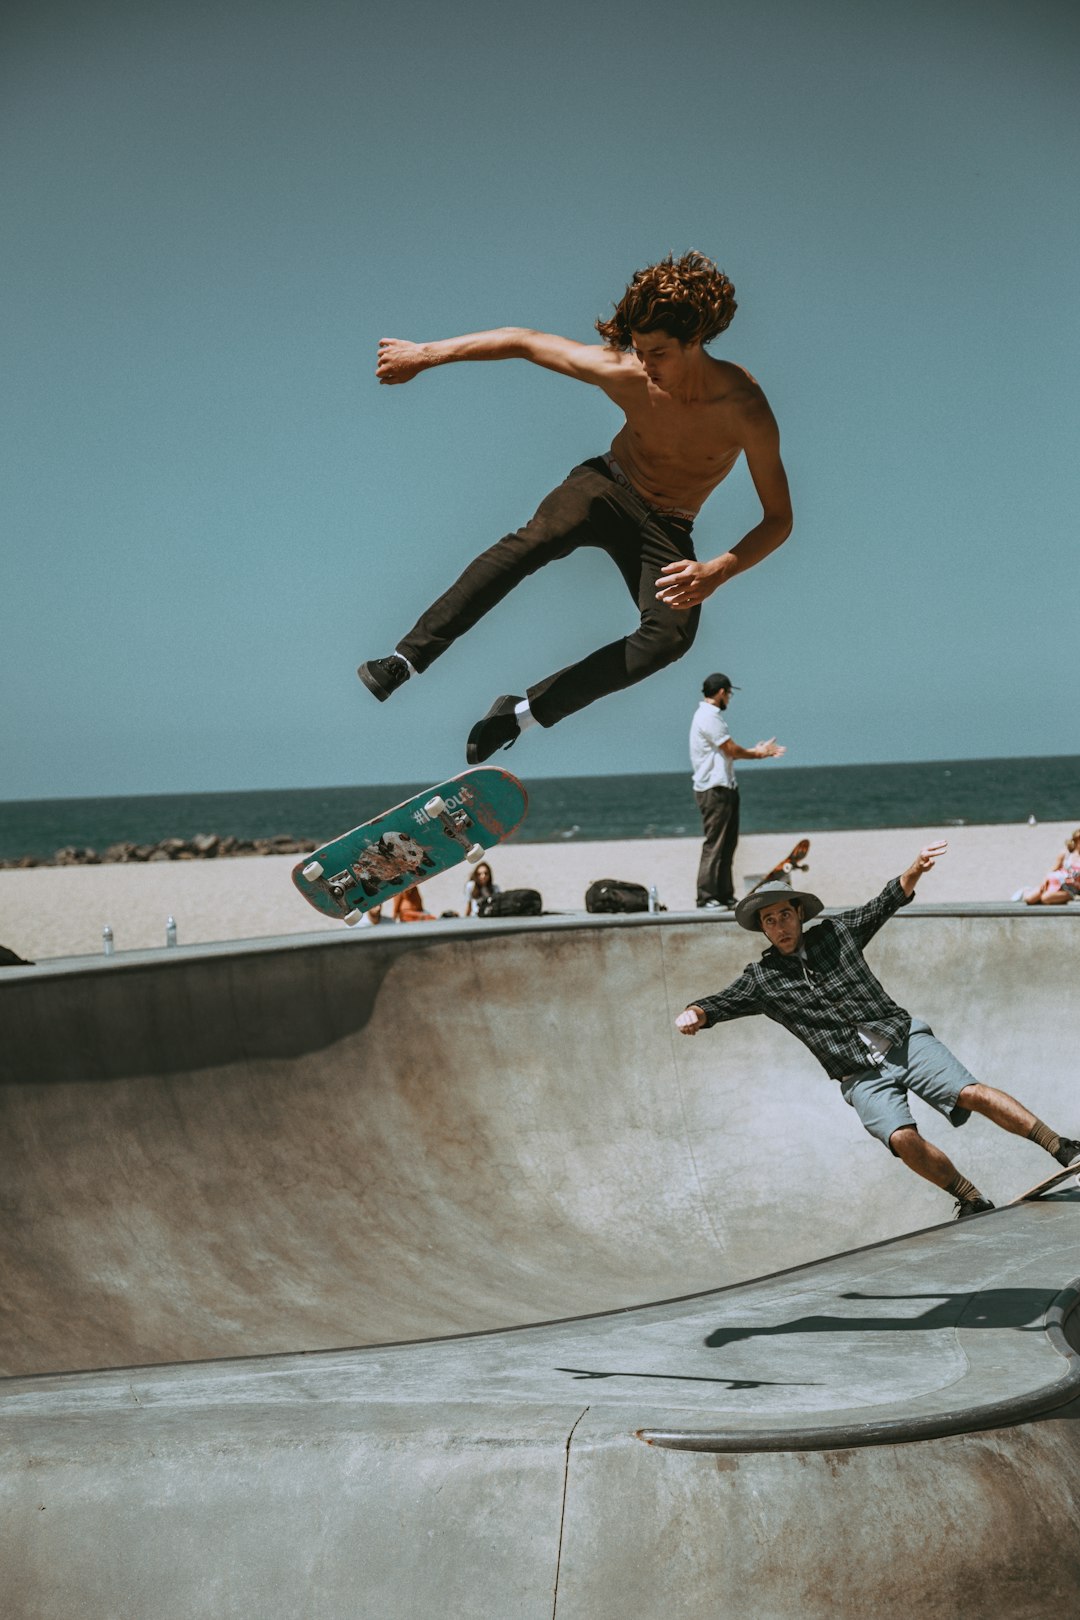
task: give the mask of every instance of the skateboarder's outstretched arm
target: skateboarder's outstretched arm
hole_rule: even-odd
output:
[[[404,383],[423,371],[449,362],[522,359],[605,389],[630,373],[640,373],[640,365],[631,355],[602,345],[580,343],[556,335],[525,328],[508,327],[425,343],[381,338],[375,375],[381,384]]]
[[[834,920],[848,928],[861,946],[865,946],[894,913],[912,899],[917,882],[923,873],[932,869],[936,862],[947,850],[947,843],[942,842],[924,847],[905,871],[897,878],[890,881],[880,895],[862,906],[839,912]]]
[[[722,991],[714,995],[700,998],[676,1017],[675,1026],[683,1035],[694,1035],[701,1029],[717,1023],[754,1015],[765,1010],[759,998],[755,981],[748,969]]]

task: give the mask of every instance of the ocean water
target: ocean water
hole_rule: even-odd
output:
[[[742,831],[801,834],[833,829],[983,823],[1080,820],[1080,756],[813,767],[754,766],[740,771]],[[322,841],[370,818],[431,784],[415,782],[247,792],[0,802],[0,860],[32,855],[43,858],[66,846],[103,850],[122,841],[149,844],[167,837],[189,838],[203,832],[249,838],[286,834]],[[529,816],[516,838],[530,842],[699,836],[700,823],[688,773],[560,778],[525,778],[530,800]]]

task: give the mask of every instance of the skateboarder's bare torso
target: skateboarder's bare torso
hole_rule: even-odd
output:
[[[725,479],[745,447],[749,414],[769,410],[763,394],[752,377],[736,365],[707,358],[704,393],[684,398],[668,392],[650,379],[636,359],[625,357],[627,377],[609,392],[623,410],[627,421],[612,442],[611,452],[630,481],[652,506],[698,511],[715,488]]]

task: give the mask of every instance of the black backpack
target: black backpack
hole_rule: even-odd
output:
[[[593,882],[587,889],[585,898],[586,910],[591,913],[623,913],[648,911],[648,891],[643,885],[625,881],[606,879]]]
[[[511,889],[498,894],[482,898],[477,904],[477,914],[482,917],[498,918],[520,916],[538,916],[542,914],[542,898],[539,892],[532,889]]]

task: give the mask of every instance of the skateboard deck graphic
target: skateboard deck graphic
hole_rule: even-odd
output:
[[[794,870],[806,871],[805,859],[810,849],[810,839],[804,838],[796,844],[785,859],[772,868],[759,879],[747,893],[752,894],[766,883],[788,878]]]
[[[1080,1161],[1068,1167],[1060,1168],[1014,1199],[1009,1201],[1011,1205],[1035,1200],[1055,1188],[1080,1177]]]
[[[522,784],[511,774],[495,767],[477,767],[426,790],[307,854],[292,868],[292,881],[305,900],[321,913],[354,925],[366,911],[392,900],[396,894],[463,861],[477,862],[486,851],[510,835],[524,821],[528,799]]]

